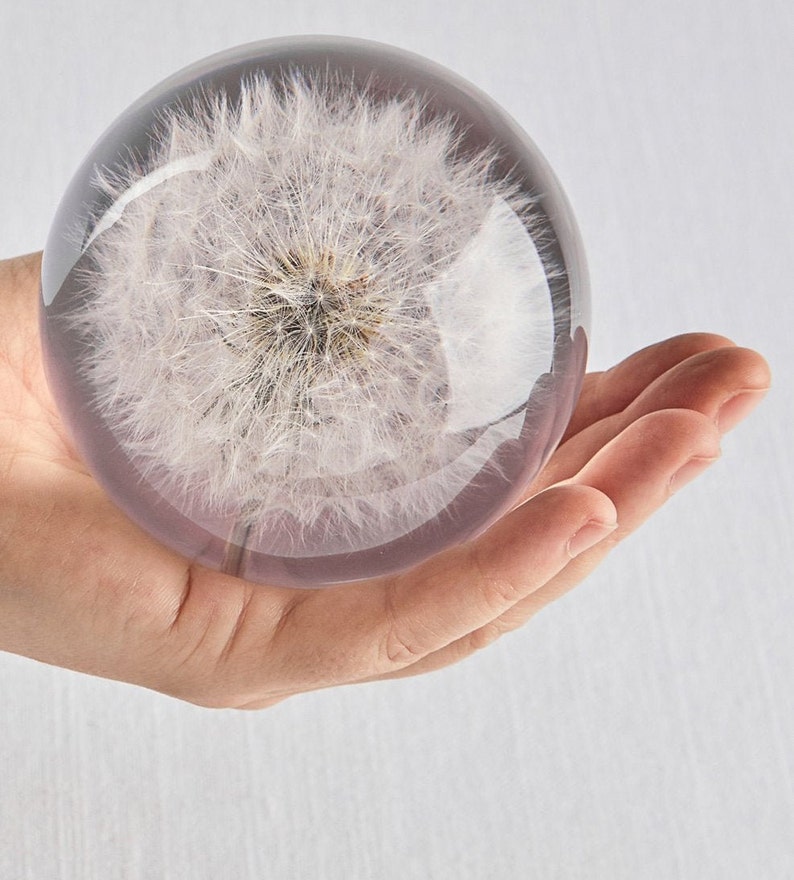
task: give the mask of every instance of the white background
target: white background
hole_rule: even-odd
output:
[[[96,137],[138,95],[184,64],[238,43],[290,33],[338,33],[384,40],[431,57],[478,84],[519,119],[550,160],[574,205],[588,251],[593,284],[593,368],[602,368],[644,344],[687,330],[713,329],[764,352],[772,365],[776,385],[756,415],[723,442],[723,459],[616,552],[589,580],[526,627],[457,667],[423,678],[305,695],[257,715],[203,710],[142,690],[0,654],[0,879],[7,880],[211,879],[494,880],[788,880],[794,876],[794,606],[792,583],[792,280],[794,276],[794,6],[787,0],[447,0],[424,4],[355,0],[223,0],[217,3],[0,0],[0,257],[40,248],[62,190]]]

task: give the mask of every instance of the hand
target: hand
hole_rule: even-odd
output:
[[[153,541],[112,504],[74,453],[47,388],[41,365],[37,319],[40,254],[0,262],[0,648],[46,662],[149,687],[202,705],[259,708],[311,689],[421,673],[457,661],[520,625],[587,575],[616,543],[633,531],[678,488],[719,455],[719,435],[745,416],[769,387],[769,373],[763,358],[718,336],[691,333],[646,348],[607,372],[587,375],[581,398],[564,440],[520,504],[477,541],[449,550],[405,574],[320,590],[294,590],[252,584],[196,565]]]

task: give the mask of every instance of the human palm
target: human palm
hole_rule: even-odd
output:
[[[194,564],[153,540],[113,505],[74,452],[45,382],[38,336],[39,254],[0,262],[0,648],[88,673],[140,684],[202,705],[259,708],[311,689],[421,673],[457,661],[527,621],[538,610],[582,580],[617,542],[634,530],[677,489],[719,455],[719,436],[748,413],[770,385],[767,365],[759,355],[712,334],[686,334],[643,349],[608,372],[589,374],[566,437],[519,504],[479,539],[447,551],[406,573],[318,590],[298,590],[253,584]]]

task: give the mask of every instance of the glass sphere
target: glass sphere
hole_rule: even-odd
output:
[[[265,41],[217,55],[174,75],[137,101],[100,138],[70,184],[52,225],[42,269],[42,337],[49,382],[77,449],[114,501],[152,535],[193,560],[250,580],[309,588],[400,571],[482,532],[515,503],[557,444],[574,408],[585,367],[588,295],[580,238],[561,188],[537,149],[513,120],[482,92],[436,64],[389,46],[346,38],[302,37]]]

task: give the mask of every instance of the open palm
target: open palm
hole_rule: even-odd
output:
[[[767,365],[759,355],[712,334],[688,334],[645,348],[606,373],[589,374],[567,435],[520,505],[476,541],[447,551],[404,574],[319,590],[296,590],[254,584],[198,566],[154,541],[113,505],[73,451],[48,390],[42,368],[38,336],[39,254],[0,262],[0,649],[89,673],[136,683],[203,705],[258,708],[310,689],[420,673],[457,661],[528,620],[538,610],[582,580],[616,543],[636,528],[677,489],[719,455],[719,436],[748,413],[770,385]]]

